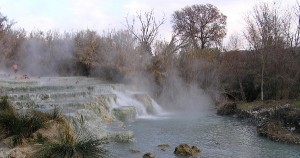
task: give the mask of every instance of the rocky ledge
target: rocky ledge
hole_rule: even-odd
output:
[[[219,106],[217,114],[231,116],[243,119],[247,119],[257,127],[257,132],[259,136],[266,137],[274,141],[295,144],[300,144],[300,108],[293,105],[288,104],[276,106],[265,106],[267,107],[260,106],[256,106],[252,108],[244,109],[240,108],[236,103],[232,102],[228,102]]]

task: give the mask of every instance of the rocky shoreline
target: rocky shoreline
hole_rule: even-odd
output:
[[[241,119],[246,119],[254,125],[257,129],[257,135],[262,136],[274,141],[285,143],[294,144],[300,144],[300,108],[294,105],[288,104],[273,106],[254,106],[250,108],[244,109],[240,107],[238,103],[232,102],[227,102],[219,105],[217,113],[218,115],[235,117]]]

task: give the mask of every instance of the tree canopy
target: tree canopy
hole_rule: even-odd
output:
[[[199,48],[203,49],[209,47],[215,46],[216,47],[221,45],[222,41],[226,34],[226,21],[227,17],[220,12],[216,6],[209,4],[204,5],[194,5],[186,7],[181,10],[175,12],[172,17],[173,27],[174,32],[180,35],[182,40],[188,40],[195,48]]]

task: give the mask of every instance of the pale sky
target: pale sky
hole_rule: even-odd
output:
[[[67,31],[76,31],[84,29],[92,29],[97,31],[100,33],[112,29],[125,29],[125,19],[128,15],[131,19],[137,11],[150,11],[153,9],[157,20],[161,20],[164,15],[166,21],[160,30],[160,38],[169,40],[172,30],[172,26],[170,22],[171,16],[175,11],[194,4],[205,4],[209,3],[215,5],[221,12],[227,16],[227,37],[234,33],[238,33],[242,34],[242,30],[244,26],[244,21],[245,15],[251,11],[254,5],[260,2],[274,2],[274,0],[193,0],[0,0],[0,12],[16,22],[14,28],[23,28],[27,31],[31,31],[36,29],[44,31],[50,30]],[[296,4],[296,0],[275,0],[276,3],[280,3],[281,5],[291,7]]]

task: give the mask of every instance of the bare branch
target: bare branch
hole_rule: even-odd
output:
[[[144,14],[141,13],[141,11],[136,13],[136,17],[138,21],[138,24],[135,24],[135,18],[133,18],[132,23],[129,23],[128,16],[126,19],[127,29],[128,29],[130,33],[132,33],[135,38],[137,38],[138,41],[142,50],[141,54],[147,54],[151,56],[153,56],[151,46],[152,48],[153,43],[157,37],[159,32],[159,28],[164,24],[165,20],[164,16],[163,19],[160,21],[156,21],[153,10],[149,12],[144,12]],[[140,26],[139,30],[137,25],[139,24]]]

